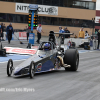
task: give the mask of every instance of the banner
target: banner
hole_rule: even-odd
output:
[[[100,10],[100,0],[96,0],[96,10]]]
[[[38,5],[38,14],[52,15],[58,15],[58,7],[54,6],[50,6],[42,5]],[[28,13],[29,11],[29,4],[21,3],[16,3],[15,8],[15,12]]]
[[[27,32],[19,32],[19,39],[23,39],[21,40],[25,39],[26,41],[27,37]]]
[[[100,16],[95,16],[95,23],[100,23]]]

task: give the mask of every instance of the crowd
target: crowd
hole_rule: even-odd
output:
[[[8,39],[8,40],[9,45],[12,38],[12,34],[14,34],[14,29],[13,31],[12,23],[10,23],[6,28],[5,24],[1,23],[0,26],[0,42],[1,40],[4,41],[4,31],[6,31],[7,35],[6,35]],[[73,38],[78,38],[76,37],[81,38],[88,38],[89,36],[88,31],[85,31],[84,33],[84,28],[82,27],[79,32],[78,37],[75,33],[75,37]],[[37,41],[35,42],[40,43],[41,35],[42,31],[44,33],[42,29],[42,28],[41,24],[39,24],[36,30],[37,32]],[[70,32],[66,26],[64,29],[60,26],[59,27],[59,33],[70,33]],[[26,26],[27,37],[27,41],[28,41],[29,33],[31,33],[31,29],[30,29]],[[100,29],[97,34],[98,38],[98,47],[99,49],[100,37]],[[65,34],[61,36],[63,36],[63,39],[68,38],[70,38],[70,35],[69,34]],[[59,34],[59,38],[61,35],[62,34]]]
[[[9,45],[12,38],[12,34],[14,34],[14,29],[13,31],[12,23],[10,23],[6,28],[5,24],[1,23],[0,26],[0,41],[5,41],[4,38],[4,31],[8,32],[7,33],[6,37],[7,37],[8,41]]]
[[[1,23],[0,26],[0,42],[1,40],[4,41],[4,32],[6,29],[5,24]]]
[[[78,36],[75,34],[74,38],[88,38],[89,36],[88,31],[83,32],[85,31],[83,29],[85,28],[82,27],[79,32]],[[63,30],[61,26],[59,26],[59,33],[70,33],[70,32],[67,28],[66,26]],[[69,34],[65,34],[64,36],[63,34],[64,38],[70,38],[70,35]],[[59,36],[60,36],[60,35],[59,34]]]

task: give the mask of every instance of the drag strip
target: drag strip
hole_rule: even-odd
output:
[[[26,99],[33,100],[100,100],[100,51],[92,51],[94,52],[80,53],[80,60],[79,67],[77,72],[72,72],[68,71],[66,72],[63,67],[60,70],[56,71],[49,72],[37,74],[35,75],[34,79],[30,79],[29,77],[23,77],[19,78],[7,77],[6,70],[7,63],[0,63],[0,88],[25,88],[29,89],[30,88],[36,90],[33,92],[0,92],[0,100],[28,100]],[[14,64],[14,66],[16,66],[23,61],[15,61]]]

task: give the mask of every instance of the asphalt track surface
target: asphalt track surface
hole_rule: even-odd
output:
[[[80,61],[78,71],[74,72],[65,71],[64,68],[59,69],[61,70],[49,72],[37,74],[35,75],[34,79],[30,79],[28,76],[19,78],[7,77],[6,70],[7,63],[0,63],[0,100],[100,100],[100,51],[92,51],[94,52],[80,53]],[[36,90],[33,92],[24,92],[26,91],[20,92],[13,92],[1,91],[1,88],[8,89],[10,88],[11,89],[19,88],[24,89],[24,88],[31,89],[29,88]],[[16,66],[23,61],[14,61],[14,66]]]

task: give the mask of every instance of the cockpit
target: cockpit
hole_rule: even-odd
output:
[[[46,57],[44,56],[50,56],[48,55],[52,54],[52,50],[55,49],[54,44],[51,42],[42,42],[39,47],[37,53],[38,56],[42,58]]]

